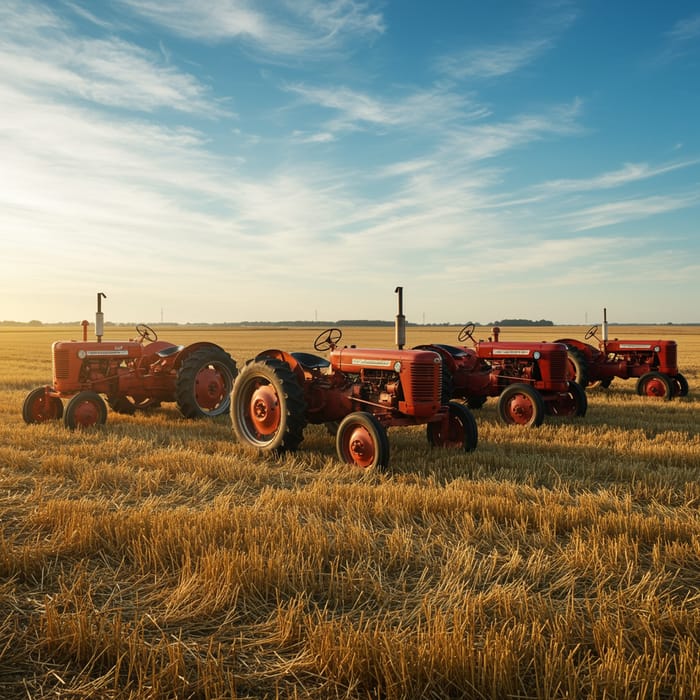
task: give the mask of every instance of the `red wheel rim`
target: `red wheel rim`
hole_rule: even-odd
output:
[[[252,394],[250,399],[249,422],[254,431],[260,436],[269,435],[274,434],[280,425],[281,419],[281,414],[278,396],[274,389],[271,385],[267,384],[258,386]]]
[[[195,381],[195,399],[200,408],[207,410],[212,410],[218,407],[226,397],[226,390],[227,386],[225,378],[222,372],[211,366],[203,367],[197,374]]]
[[[76,406],[73,414],[76,426],[83,427],[87,427],[92,426],[98,423],[100,419],[100,411],[98,406],[92,401],[87,400],[81,402]]]
[[[42,395],[31,402],[30,410],[30,414],[33,421],[39,423],[56,419],[58,416],[58,406],[56,402],[53,398]]]
[[[646,382],[644,386],[644,394],[651,397],[663,398],[667,392],[667,387],[663,380],[659,378],[653,377]]]
[[[532,419],[534,412],[534,405],[530,398],[523,394],[515,394],[508,403],[508,415],[513,422],[517,424],[526,425]]]
[[[373,463],[375,459],[375,445],[371,435],[363,426],[358,425],[351,428],[346,436],[346,454],[350,461],[360,467],[365,468],[370,467]]]

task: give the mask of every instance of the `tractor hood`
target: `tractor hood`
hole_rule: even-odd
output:
[[[332,365],[345,373],[358,373],[363,370],[376,370],[400,372],[402,368],[411,365],[441,365],[442,359],[436,352],[420,350],[368,349],[349,347],[333,350],[330,355]]]

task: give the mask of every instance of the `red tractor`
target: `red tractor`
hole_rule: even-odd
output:
[[[566,344],[568,351],[569,376],[584,388],[600,386],[607,388],[615,377],[623,379],[637,378],[636,390],[638,395],[661,398],[668,401],[676,396],[686,396],[689,389],[687,379],[678,371],[677,360],[677,343],[672,340],[608,340],[607,309],[604,309],[604,316],[601,339],[597,335],[598,325],[591,326],[585,334],[584,340],[595,338],[598,342],[598,347],[575,339],[566,338],[555,342]]]
[[[361,349],[354,346],[338,347],[343,333],[337,328],[326,329],[315,339],[314,349],[320,352],[330,350],[330,359],[308,353],[269,349],[260,353],[241,370],[233,389],[230,408],[233,430],[239,441],[249,447],[278,452],[295,450],[303,440],[303,431],[307,424],[327,424],[335,434],[337,454],[340,460],[364,469],[387,467],[389,460],[388,427],[426,425],[430,445],[472,451],[477,445],[477,425],[469,409],[460,403],[444,401],[442,395],[442,362],[440,354],[425,350],[404,350],[405,324],[399,295],[399,314],[396,319],[397,349]]]
[[[62,418],[66,427],[72,429],[104,424],[108,415],[104,395],[112,411],[132,415],[136,410],[159,406],[163,402],[176,402],[181,413],[187,418],[214,417],[229,411],[230,393],[237,373],[236,362],[221,347],[209,342],[197,342],[185,347],[158,340],[155,330],[144,324],[137,325],[138,340],[102,341],[104,318],[101,309],[101,298],[106,296],[100,292],[97,297],[96,341],[87,341],[88,321],[83,321],[83,341],[57,341],[52,344],[53,385],[36,388],[28,394],[23,404],[22,415],[26,423],[38,423]],[[64,412],[63,398],[69,398]]]
[[[500,328],[493,327],[493,339],[477,342],[474,338],[474,323],[463,326],[458,335],[458,342],[472,341],[473,347],[455,346],[443,344],[422,345],[417,348],[434,350],[442,356],[445,373],[445,390],[450,398],[464,400],[470,408],[480,408],[489,397],[498,397],[497,411],[501,422],[532,427],[541,425],[546,414],[558,416],[584,416],[587,409],[587,396],[578,384],[567,379],[567,348],[561,343],[531,342],[504,342],[499,340]]]

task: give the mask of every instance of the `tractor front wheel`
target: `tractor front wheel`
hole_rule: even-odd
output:
[[[361,411],[349,413],[340,423],[336,435],[336,449],[339,460],[363,469],[377,468],[382,469],[388,466],[390,453],[388,437],[386,429],[373,414]]]
[[[427,438],[430,446],[461,449],[468,452],[472,451],[477,447],[478,439],[478,427],[471,411],[462,403],[452,400],[448,405],[448,415],[446,421],[436,421],[427,424]]]
[[[177,405],[184,418],[216,417],[229,411],[231,391],[237,374],[236,362],[224,350],[214,347],[205,347],[194,352],[185,358],[178,372],[175,389]]]
[[[104,401],[100,395],[91,391],[82,391],[71,398],[66,407],[64,417],[64,426],[72,430],[86,428],[105,424],[107,416],[107,407]]]
[[[585,390],[576,381],[568,381],[568,391],[558,395],[557,400],[545,402],[548,413],[556,416],[571,417],[583,417],[586,413],[588,404]]]
[[[266,359],[259,362],[252,362],[243,368],[235,382],[230,401],[230,409],[233,432],[240,442],[254,448],[265,450],[282,452],[295,450],[303,440],[303,433],[306,423],[306,406],[301,385],[287,363],[277,359]]]
[[[527,427],[536,427],[542,424],[545,413],[544,401],[538,391],[529,385],[522,383],[515,383],[505,388],[499,397],[497,407],[498,415],[502,422],[509,425],[519,425]]]
[[[637,394],[641,396],[646,396],[658,398],[668,401],[673,397],[674,391],[671,378],[660,372],[653,371],[645,374],[639,378],[636,387]]]
[[[23,404],[22,413],[23,419],[27,424],[40,423],[62,418],[63,414],[63,404],[60,398],[48,395],[47,392],[47,387],[40,387],[31,391],[27,396]]]
[[[687,396],[689,391],[689,386],[686,378],[680,372],[672,378],[675,390],[673,394],[682,397]]]

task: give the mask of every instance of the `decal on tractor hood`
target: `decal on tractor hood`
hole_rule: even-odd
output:
[[[619,344],[620,349],[644,349],[648,350],[651,349],[651,345],[647,344],[624,343]]]
[[[351,362],[352,365],[358,365],[370,367],[388,367],[392,366],[392,360],[373,359],[359,358],[353,358]]]
[[[78,356],[81,357],[97,357],[102,356],[106,357],[115,356],[126,356],[129,354],[127,349],[119,350],[114,349],[112,350],[95,350],[79,351]]]
[[[493,356],[504,355],[530,356],[530,349],[521,349],[517,350],[509,349],[493,349]]]

